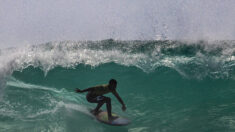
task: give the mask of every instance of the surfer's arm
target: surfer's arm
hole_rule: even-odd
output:
[[[77,87],[75,91],[78,93],[81,93],[91,91],[95,88],[93,87],[89,88],[86,89],[82,90],[81,90],[78,88]]]
[[[126,107],[123,101],[119,95],[116,91],[111,92],[113,93],[118,100],[122,105],[122,109],[125,110],[126,108]]]

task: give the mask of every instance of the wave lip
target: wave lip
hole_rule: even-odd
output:
[[[167,40],[163,41],[121,41],[109,39],[111,40],[95,41],[78,41],[80,42],[73,41],[51,42],[44,44],[1,50],[0,61],[0,73],[4,75],[9,74],[16,70],[22,70],[29,66],[40,67],[45,73],[57,66],[68,68],[73,68],[79,64],[94,66],[97,66],[106,63],[115,63],[126,66],[134,66],[139,68],[146,72],[150,72],[154,71],[159,67],[168,67],[177,71],[182,75],[186,77],[192,74],[196,77],[198,76],[214,76],[214,74],[219,73],[218,77],[230,77],[234,70],[235,41],[222,41],[206,42],[202,41],[189,43],[180,41],[171,41]],[[199,75],[204,71],[205,75]]]

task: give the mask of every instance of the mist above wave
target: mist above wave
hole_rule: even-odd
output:
[[[100,40],[110,38],[125,40],[141,39],[142,40],[151,40],[168,39],[172,40],[177,39],[191,39],[196,40],[200,39],[213,40],[234,40],[235,32],[234,27],[235,15],[234,17],[235,7],[235,2],[232,0],[185,0],[149,0],[145,1],[141,0],[130,1],[122,0],[118,1],[102,0],[85,1],[83,0],[73,0],[65,1],[61,0],[57,1],[51,0],[46,0],[34,1],[23,0],[19,1],[0,1],[1,8],[0,15],[0,25],[1,29],[0,42],[0,47],[17,46],[24,44],[41,43],[58,40]]]

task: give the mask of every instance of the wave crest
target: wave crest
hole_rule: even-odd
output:
[[[134,66],[139,68],[146,72],[151,72],[160,66],[169,67],[176,70],[182,75],[186,77],[190,76],[198,78],[209,76],[217,78],[224,77],[231,77],[234,70],[235,54],[235,41],[217,41],[209,43],[204,41],[187,43],[180,41],[115,41],[111,39],[110,40],[96,41],[82,41],[78,42],[74,41],[52,42],[44,44],[1,50],[0,61],[0,70],[1,74],[8,74],[15,70],[22,70],[29,66],[39,67],[46,73],[55,67],[59,66],[67,68],[73,68],[79,64],[97,66],[101,64],[114,62],[115,63],[126,66]]]

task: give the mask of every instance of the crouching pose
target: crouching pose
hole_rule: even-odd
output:
[[[96,115],[97,114],[99,113],[99,110],[104,103],[106,103],[107,112],[108,114],[108,118],[110,121],[116,118],[112,116],[111,111],[112,107],[111,106],[111,99],[109,97],[103,96],[103,95],[111,92],[118,100],[122,105],[122,110],[125,111],[126,109],[126,107],[123,101],[119,95],[116,90],[117,85],[117,81],[113,79],[112,78],[109,82],[109,84],[106,84],[93,87],[82,90],[81,90],[77,88],[76,91],[78,93],[88,92],[86,96],[87,101],[91,103],[97,103],[97,107],[93,110],[92,109],[92,113]]]

